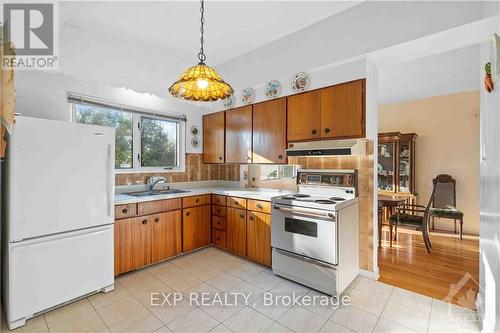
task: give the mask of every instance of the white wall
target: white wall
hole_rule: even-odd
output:
[[[432,179],[439,174],[449,174],[456,179],[457,208],[464,213],[464,232],[472,234],[479,234],[479,91],[475,91],[435,97],[379,106],[379,132],[388,132],[417,133],[416,150],[415,182],[420,204],[426,205],[432,190]],[[436,229],[453,230],[453,221],[445,219],[440,221],[436,219]]]
[[[132,90],[124,88],[117,88],[97,83],[84,82],[67,75],[34,71],[17,71],[15,79],[15,84],[17,97],[15,112],[27,116],[43,118],[66,121],[70,121],[70,110],[67,101],[67,91],[106,99],[116,103],[164,112],[173,112],[186,114],[187,119],[187,132],[191,126],[196,125],[202,128],[202,116],[207,110],[173,98],[164,99],[147,93],[138,93]],[[198,149],[190,146],[191,135],[187,133],[187,140],[186,153],[202,153],[202,144]]]

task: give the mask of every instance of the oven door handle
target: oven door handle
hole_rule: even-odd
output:
[[[322,213],[317,211],[317,210],[302,208],[292,208],[285,206],[280,205],[278,204],[274,204],[274,208],[287,213],[297,214],[309,216],[319,218],[326,218],[335,220],[335,214],[330,212],[326,212]]]

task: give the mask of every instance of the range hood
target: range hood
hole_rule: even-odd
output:
[[[347,140],[335,140],[319,141],[305,142],[289,143],[286,153],[287,157],[307,156],[311,157],[332,156],[339,156],[366,155],[366,149],[367,139],[349,139]]]

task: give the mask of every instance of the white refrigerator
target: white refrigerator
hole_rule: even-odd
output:
[[[3,289],[4,307],[10,329],[24,325],[26,320],[37,314],[97,291],[109,291],[113,289],[114,277],[113,223],[114,219],[114,152],[115,132],[113,128],[25,117],[17,117],[8,147],[5,184],[5,211],[3,253]]]

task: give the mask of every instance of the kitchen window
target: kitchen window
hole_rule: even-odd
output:
[[[68,99],[70,103],[73,122],[114,127],[116,132],[115,143],[115,169],[117,173],[138,172],[165,172],[171,171],[180,172],[184,171],[184,145],[183,140],[185,128],[185,120],[182,115],[168,116],[155,114],[151,111],[138,110],[133,108],[81,98],[69,94]]]
[[[296,177],[298,167],[294,165],[260,165],[260,180],[263,181],[274,180],[287,179],[291,179]]]

